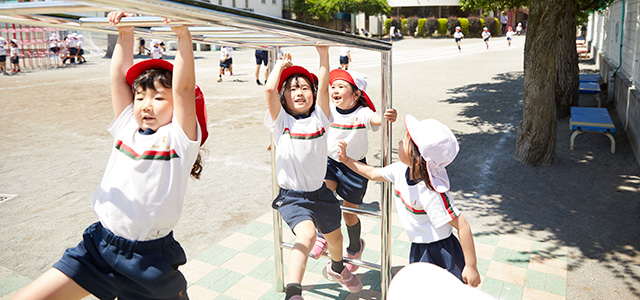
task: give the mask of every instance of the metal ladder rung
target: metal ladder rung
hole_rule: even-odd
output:
[[[344,255],[343,259],[345,262],[362,267],[374,270],[380,271],[381,269],[381,265],[368,262],[354,259],[351,259],[345,256]],[[293,249],[293,244],[285,242],[282,242],[280,245],[281,248],[284,248]],[[331,258],[330,254],[324,251],[321,255],[322,257]]]

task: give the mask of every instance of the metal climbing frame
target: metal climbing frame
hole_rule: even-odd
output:
[[[121,26],[135,26],[135,35],[153,38],[175,39],[173,32],[162,23],[162,17],[174,19],[173,24],[188,25],[194,42],[207,44],[266,49],[270,50],[270,67],[272,67],[278,46],[314,46],[318,43],[329,46],[347,46],[381,52],[381,113],[391,107],[391,46],[389,42],[366,38],[320,27],[195,0],[94,0],[90,1],[48,1],[12,3],[0,4],[0,22],[79,31],[90,31],[117,34],[117,29],[109,25],[106,18],[84,18],[81,13],[92,12],[106,12],[116,10],[124,10],[136,13],[141,16],[122,19]],[[369,215],[381,219],[381,250],[382,256],[379,265],[370,262],[345,260],[362,267],[381,271],[381,295],[384,300],[391,277],[390,234],[391,210],[390,204],[391,194],[390,183],[383,182],[380,203],[380,213],[354,209],[348,209],[352,213]],[[275,276],[276,291],[284,291],[283,249],[293,245],[282,242],[282,223],[278,212],[274,210],[273,220],[274,226]],[[384,122],[382,128],[382,167],[391,163],[391,130],[389,122]],[[273,179],[273,197],[277,195],[279,189],[275,177],[275,159],[272,159]]]

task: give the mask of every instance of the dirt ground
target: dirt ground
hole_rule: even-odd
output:
[[[518,235],[533,240],[556,243],[569,248],[569,271],[567,279],[567,299],[636,299],[640,297],[640,168],[614,109],[610,111],[616,125],[616,154],[609,154],[609,139],[598,134],[582,134],[576,138],[576,150],[569,150],[569,118],[559,119],[557,130],[557,162],[549,167],[532,167],[521,164],[513,158],[518,123],[522,118],[523,73],[522,54],[524,39],[514,41],[513,48],[484,50],[479,40],[477,52],[473,40],[466,41],[459,55],[448,40],[406,40],[394,46],[393,105],[399,112],[399,121],[409,112],[419,118],[437,118],[452,128],[458,137],[462,150],[448,170],[457,204],[471,222],[474,231]],[[2,157],[0,161],[0,194],[16,196],[0,204],[0,266],[35,279],[56,261],[65,249],[78,243],[82,231],[96,219],[91,207],[90,197],[104,170],[112,142],[106,128],[112,118],[107,58],[89,57],[87,65],[26,72],[11,76],[0,76],[0,132]],[[263,90],[254,83],[253,49],[239,49],[234,52],[235,75],[217,83],[218,52],[196,53],[197,81],[207,96],[211,134],[205,146],[206,165],[201,180],[190,183],[181,220],[175,231],[188,256],[194,257],[253,219],[269,211],[272,188],[268,130],[262,123],[266,109]],[[355,48],[352,67],[369,77],[369,92],[373,99],[380,99],[379,55]],[[297,63],[316,70],[318,56],[312,48],[290,48]],[[368,161],[379,163],[380,134],[372,133]],[[377,207],[378,185],[370,184],[368,206]],[[403,129],[402,121],[393,126],[394,149]],[[596,65],[588,61],[580,65],[584,69],[597,69]],[[592,105],[592,98],[583,97],[581,104]],[[337,49],[332,49],[332,58],[337,64]]]

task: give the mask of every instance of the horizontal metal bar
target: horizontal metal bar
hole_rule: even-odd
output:
[[[369,269],[381,271],[381,265],[364,261],[349,258],[345,256],[343,258],[344,262],[348,263]],[[285,242],[283,242],[279,245],[283,248],[293,249],[293,244]],[[331,257],[330,253],[326,252],[325,252],[321,254],[322,257],[331,258]]]
[[[237,27],[309,41],[318,41],[325,44],[340,44],[372,50],[389,51],[392,45],[388,42],[357,36],[325,28],[236,9],[213,4],[208,2],[192,0],[94,0],[90,2],[107,6],[116,6],[126,10],[134,11],[145,14],[174,18],[179,20],[190,21],[196,23],[204,23],[208,22],[213,25],[217,25]]]
[[[346,206],[341,206],[342,210],[345,212],[358,215],[362,215],[376,218],[380,219],[381,217],[381,212],[377,211],[372,211],[355,208],[345,207]]]
[[[145,16],[138,16],[136,17],[127,17],[121,18],[120,22],[115,26],[120,27],[127,26],[138,26],[142,27],[161,26],[169,26],[163,22],[161,17]],[[110,24],[108,18],[104,17],[95,18],[95,17],[90,18],[84,17],[78,20],[79,25],[83,27],[95,27],[114,26]],[[178,20],[172,20],[170,24],[175,26],[184,25],[194,25],[193,22],[182,21]]]
[[[66,14],[76,12],[87,12],[104,11],[104,8],[99,7],[85,3],[54,1],[46,1],[44,2],[31,2],[9,3],[0,4],[0,14],[10,15],[31,14],[51,14],[62,13]]]

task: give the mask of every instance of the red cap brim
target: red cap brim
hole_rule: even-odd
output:
[[[280,77],[278,85],[278,92],[280,92],[283,84],[290,76],[297,74],[301,75],[307,78],[312,81],[312,84],[318,84],[318,77],[314,74],[310,72],[306,69],[300,66],[291,66],[284,69],[281,74]]]
[[[339,80],[343,80],[355,86],[357,86],[354,79],[353,78],[348,72],[342,69],[335,69],[331,71],[330,72],[330,84],[333,84],[334,81]],[[376,111],[375,107],[367,93],[363,90],[360,90],[362,93],[366,101],[369,108],[374,112],[376,112]]]
[[[149,60],[144,60],[135,64],[128,69],[126,73],[126,82],[131,86],[136,79],[145,71],[151,69],[163,69],[173,71],[173,64],[167,61],[160,59],[147,59]]]
[[[147,59],[149,60],[144,60],[135,64],[128,69],[126,75],[126,82],[131,86],[136,79],[145,71],[151,69],[163,69],[173,71],[173,64],[167,61],[160,59]],[[195,88],[195,95],[196,115],[198,123],[201,129],[201,146],[203,145],[208,137],[207,116],[205,97],[200,87],[196,85]]]

